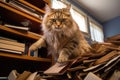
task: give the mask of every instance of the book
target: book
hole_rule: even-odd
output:
[[[115,56],[118,55],[117,51],[111,51],[111,52],[100,58],[101,59],[96,60],[94,64],[96,65],[99,64],[103,63],[109,60]]]
[[[16,42],[18,41],[10,38],[9,38],[1,36],[0,37],[1,40],[5,40],[15,42]]]
[[[26,31],[30,30],[29,29],[28,27],[18,26],[8,24],[4,24],[4,26],[15,29]]]
[[[91,72],[89,72],[87,76],[86,76],[84,80],[103,80],[101,78]]]
[[[6,77],[0,77],[0,80],[8,80],[8,78]]]
[[[77,59],[70,60],[66,62],[61,63],[57,62],[52,66],[48,69],[44,71],[44,74],[51,75],[63,75],[67,70],[69,68],[74,64],[76,63],[81,59],[83,58],[75,58]]]
[[[39,17],[39,16],[36,11],[36,10],[33,9],[28,6],[25,5],[20,3],[19,2],[14,0],[13,2],[13,0],[8,3],[10,4],[16,8],[25,12],[32,15],[33,16],[37,17],[38,19]]]
[[[22,52],[20,51],[11,50],[7,49],[1,49],[0,47],[0,51],[5,52],[15,53],[18,54],[22,54]]]
[[[23,73],[18,76],[15,80],[27,80],[27,79],[31,74],[31,72],[29,71],[24,71]]]
[[[24,43],[16,42],[13,41],[0,39],[0,43],[9,44],[10,45],[14,45],[16,46],[23,47],[24,49],[25,45]]]
[[[104,64],[106,63],[100,63],[102,64],[98,64],[94,66],[92,66],[86,69],[83,69],[84,72],[90,71],[95,69],[99,67]]]
[[[51,75],[62,75],[67,69],[68,66],[69,68],[70,63],[62,63],[64,64],[56,62],[54,65],[45,71],[44,70],[44,74]],[[65,69],[66,69],[66,70],[65,71]]]
[[[24,48],[22,47],[17,46],[13,45],[6,44],[2,43],[0,43],[0,49],[4,49],[11,50],[24,52]]]
[[[16,70],[12,70],[9,74],[8,76],[8,80],[16,80],[18,76],[17,77],[18,72]]]
[[[29,52],[28,56],[38,57],[38,50],[34,50],[36,51],[27,51]]]
[[[92,72],[95,73],[103,69],[107,70],[109,68],[106,68],[112,65],[117,62],[117,61],[120,57],[120,55],[119,55],[115,57],[109,61],[103,66],[99,68]]]

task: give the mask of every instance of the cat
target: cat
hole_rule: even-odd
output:
[[[46,13],[43,19],[42,24],[42,29],[44,34],[43,34],[42,38],[41,38],[37,41],[31,45],[29,49],[32,50],[36,50],[37,48],[46,47],[47,47],[49,55],[50,54],[52,54],[53,58],[54,58],[55,62],[65,62],[69,60],[74,59],[88,52],[90,52],[91,47],[87,42],[84,37],[77,24],[73,19],[71,15],[70,10],[71,6],[69,4],[66,8],[58,9],[54,9],[47,6],[46,11]]]

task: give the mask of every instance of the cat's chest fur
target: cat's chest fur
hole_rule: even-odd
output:
[[[65,46],[67,42],[68,44],[70,37],[67,37],[65,34],[57,32],[58,33],[49,33],[45,34],[46,40],[48,47],[52,47],[50,48],[56,52],[60,52],[58,51],[61,50],[64,46],[64,44]]]

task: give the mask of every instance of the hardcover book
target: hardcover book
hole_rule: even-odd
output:
[[[44,70],[44,74],[51,75],[63,75],[68,69],[69,68],[74,64],[80,61],[82,58],[78,58],[65,62],[61,63],[57,62],[55,64],[45,71]]]

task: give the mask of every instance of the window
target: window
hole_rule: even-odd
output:
[[[80,30],[84,32],[88,32],[86,22],[85,16],[81,15],[80,13],[75,10],[71,11],[72,16],[74,20],[75,20],[78,25]]]
[[[76,22],[78,25],[80,30],[84,32],[87,32],[88,34],[88,29],[87,28],[85,16],[81,15],[79,12],[74,9],[71,9],[71,14],[73,18]],[[52,8],[58,9],[59,8],[65,8],[66,6],[63,2],[56,0],[52,0]]]
[[[67,6],[65,4],[60,1],[56,0],[52,0],[52,8],[58,9],[59,8],[65,8]]]
[[[90,23],[90,28],[91,38],[93,41],[102,42],[104,41],[103,34],[103,30],[100,28],[101,27],[91,22]]]

